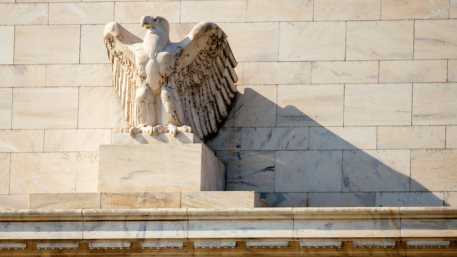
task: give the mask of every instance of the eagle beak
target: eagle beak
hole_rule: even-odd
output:
[[[141,19],[141,26],[146,28],[147,29],[153,28],[154,27],[154,23],[153,21],[154,19],[150,16],[142,16]]]

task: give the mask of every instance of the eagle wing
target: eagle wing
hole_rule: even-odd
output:
[[[177,91],[185,120],[184,123],[192,128],[193,132],[202,139],[210,135],[215,134],[220,126],[224,121],[233,102],[237,92],[235,84],[238,79],[234,69],[237,64],[227,40],[227,36],[219,26],[213,23],[199,23],[192,30],[178,45],[182,48],[177,57],[174,71],[169,78],[168,85]]]
[[[119,24],[115,22],[111,22],[106,25],[104,31],[104,39],[109,58],[112,64],[113,78],[113,82],[115,89],[124,109],[125,118],[131,128],[136,125],[136,117],[134,107],[135,92],[136,84],[142,80],[142,74],[139,73],[135,63],[135,51],[142,51],[142,39],[131,33]]]

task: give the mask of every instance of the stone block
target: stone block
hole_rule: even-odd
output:
[[[428,148],[445,148],[445,126],[415,126],[399,127],[395,126],[393,127],[378,127],[378,141],[377,145],[378,149],[405,149]]]
[[[149,238],[160,239],[187,238],[186,229],[187,231],[187,221],[108,221],[104,222],[90,221],[84,221],[83,239],[136,239],[140,238],[149,239]],[[130,246],[130,241],[127,245]]]
[[[380,61],[380,69],[379,78],[380,82],[446,82],[447,78],[447,64],[446,60],[416,60],[412,61]]]
[[[211,221],[197,220],[192,220],[188,222],[188,238],[280,238],[284,237],[289,238],[293,238],[293,220],[278,220],[274,221],[268,220],[218,220]]]
[[[114,19],[113,15],[114,11],[114,3],[106,2],[96,2],[92,3],[49,3],[49,24],[106,24]]]
[[[100,144],[107,144],[111,143],[111,129],[74,129],[56,130],[52,130],[46,130],[45,134],[44,147],[44,152],[55,152],[78,151],[97,151]]]
[[[107,64],[83,64],[81,65],[48,65],[46,72],[46,86],[57,87],[87,87],[108,86],[112,86],[112,72],[111,65]]]
[[[414,98],[413,105],[413,114],[412,121],[413,125],[446,125],[457,124],[457,107],[455,99],[457,98],[457,83],[428,84],[424,84],[414,84],[413,89]]]
[[[181,192],[181,208],[249,208],[260,207],[260,199],[258,194],[254,192],[244,191],[222,191],[218,192],[215,191],[211,192]]]
[[[307,193],[275,193],[263,192],[265,193],[260,193],[260,197],[264,205],[268,207],[306,207],[308,206],[308,202]]]
[[[78,128],[123,128],[128,127],[124,117],[124,112],[113,87],[85,87],[79,89],[79,105]]]
[[[219,24],[226,34],[229,35],[228,41],[235,56],[238,62],[254,61],[258,61],[262,62],[267,61],[278,61],[279,24],[271,22],[256,22],[254,23],[221,23]],[[206,3],[223,3],[220,1],[210,1]]]
[[[280,24],[279,60],[284,61],[322,60],[343,60],[345,57],[345,22],[322,22],[310,23],[288,22]]]
[[[347,150],[343,152],[343,191],[350,192],[362,192],[385,191],[409,191],[410,181],[410,151],[408,150],[358,150]]]
[[[321,85],[317,86],[299,85],[282,85],[278,87],[277,108],[277,126],[339,126],[343,125],[343,100],[344,88],[340,85]]]
[[[12,119],[12,89],[10,88],[1,88],[0,91],[0,129],[11,129]]]
[[[29,196],[29,209],[100,209],[100,193],[30,193]]]
[[[148,208],[181,208],[181,194],[178,192],[146,192],[124,193],[111,193],[101,193],[101,209],[125,209]]]
[[[98,64],[103,63],[109,63],[109,60],[107,56],[106,49],[104,42],[100,37],[103,35],[103,31],[104,25],[81,25],[81,38],[80,59],[80,63],[94,63]]]
[[[260,84],[306,84],[310,83],[310,62],[244,62],[243,77],[243,84],[251,85]]]
[[[457,20],[426,20],[422,21],[416,21],[415,24],[414,53],[414,59],[444,59],[457,58],[457,33],[454,32],[457,30]]]
[[[40,193],[53,193],[57,192],[64,193],[71,193],[75,191],[76,166],[77,162],[75,153],[13,153],[11,157],[11,170],[10,193],[15,194]]]
[[[104,145],[100,146],[99,178],[99,190],[102,192],[159,192],[202,191],[207,191],[224,190],[224,182],[225,175],[223,162],[219,161],[212,151],[204,144],[176,144],[170,145],[165,144],[161,145]]]
[[[323,20],[378,20],[380,16],[380,10],[381,0],[314,0],[314,20],[318,21]]]
[[[131,1],[125,2],[121,1],[115,3],[115,16],[114,20],[121,23],[132,23],[139,24],[136,26],[140,27],[139,18],[146,15],[151,15],[151,9],[155,13],[163,17],[166,17],[169,22],[179,22],[180,12],[180,2],[178,1],[156,2],[158,1],[150,2]]]
[[[44,130],[0,130],[0,152],[43,152]]]
[[[274,192],[275,162],[275,152],[269,151],[242,151],[240,152],[217,152],[217,156],[226,164],[226,190],[235,191]]]
[[[14,43],[14,26],[1,26],[0,29],[0,64],[11,64],[13,63]]]
[[[273,127],[276,123],[276,100],[277,86],[271,85],[267,85],[265,86],[252,86],[240,87],[238,88],[240,95],[233,106],[227,121],[226,122],[226,126],[243,127]]]
[[[0,24],[5,25],[18,25],[47,24],[48,16],[48,3],[38,3],[16,4],[12,3],[10,4],[6,3],[2,4],[2,8],[0,8]]]
[[[303,150],[308,149],[309,141],[309,128],[303,127],[283,127],[279,128],[243,128],[241,131],[241,149],[244,150]]]
[[[382,11],[381,18],[384,19],[432,19],[449,18],[449,0],[432,0],[410,1],[383,0],[382,5]]]
[[[457,18],[457,0],[450,0],[450,18]]]
[[[374,83],[378,82],[378,62],[370,61],[364,61],[362,62],[313,62],[311,67],[312,75],[312,84],[321,83]]]
[[[457,219],[401,219],[401,237],[406,237],[410,238],[419,237],[439,237],[444,238],[453,237],[457,236]]]
[[[308,193],[308,206],[311,207],[371,207],[375,206],[375,201],[376,197],[375,193],[368,193]]]
[[[457,148],[457,126],[447,126],[446,129],[446,148]]]
[[[313,18],[313,4],[312,0],[247,0],[247,21],[311,21]]]
[[[320,150],[343,149],[376,149],[376,127],[310,127],[310,150]]]
[[[276,155],[275,192],[318,192],[341,191],[342,171],[342,151],[278,151]]]
[[[400,219],[394,219],[382,220],[378,219],[371,219],[367,220],[322,220],[294,220],[294,236],[304,238],[343,238],[347,237],[356,238],[370,238],[391,237],[395,238],[400,236]]]
[[[0,194],[9,194],[10,180],[10,158],[11,160],[10,154],[6,153],[0,153],[0,178],[2,178],[0,181]],[[1,201],[0,204],[1,206]]]
[[[200,139],[192,133],[179,133],[175,136],[170,135],[169,133],[165,133],[157,135],[158,136],[143,134],[138,134],[133,137],[128,133],[117,133],[112,135],[112,144],[161,144],[165,143],[169,144],[190,143],[201,143]]]
[[[356,126],[365,125],[369,126],[378,125],[411,125],[411,119],[412,86],[408,84],[352,84],[346,86],[345,92],[344,125],[349,126]]]
[[[374,60],[397,59],[411,59],[413,56],[413,42],[412,44],[414,22],[410,21],[364,21],[362,22],[350,22],[347,24],[346,55],[347,60]]]
[[[206,142],[211,149],[216,150],[237,150],[241,149],[241,139],[243,128],[226,128],[222,127],[224,128],[219,129],[216,137],[207,142]]]
[[[98,192],[98,152],[76,152],[76,166],[75,192]]]
[[[451,82],[457,82],[457,60],[448,60],[448,81]]]
[[[199,22],[205,20],[205,21],[222,22],[244,22],[246,19],[246,0],[233,0],[231,1],[185,1],[181,3],[181,12],[180,14],[181,22]]]
[[[452,206],[456,207],[457,205],[457,192],[444,192],[444,196],[443,200],[444,206]],[[0,204],[1,206],[1,202]]]
[[[377,192],[376,195],[376,206],[382,207],[391,206],[443,206],[443,192],[409,192],[399,193],[381,192]]]
[[[82,227],[83,223],[81,221],[73,222],[42,222],[39,221],[35,222],[0,222],[0,239],[10,239],[12,237],[18,240],[25,239],[25,240],[42,239],[57,239],[61,240],[68,239],[77,239],[81,240],[83,234]]]
[[[13,112],[13,120],[12,125],[14,129],[26,129],[49,128],[76,128],[77,124],[78,110],[78,88],[15,88],[13,94],[14,105]]]
[[[413,150],[411,153],[411,191],[457,191],[457,152],[456,148],[451,150]]]
[[[0,210],[3,209],[14,209],[12,210],[21,209],[27,209],[28,207],[28,195],[0,195]]]
[[[46,65],[0,65],[0,77],[2,78],[0,81],[0,87],[18,87],[41,86],[45,86],[46,76]]]
[[[15,49],[14,64],[47,64],[70,63],[79,63],[80,33],[80,26],[76,25],[55,25],[53,26],[19,26],[15,28]],[[31,47],[30,42],[33,42],[33,47]]]

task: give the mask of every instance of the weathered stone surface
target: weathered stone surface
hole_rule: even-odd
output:
[[[311,207],[371,207],[375,205],[375,201],[376,197],[375,193],[308,193],[308,206]]]
[[[14,27],[12,26],[4,26],[0,27],[0,64],[12,64],[13,62],[14,46]]]
[[[51,3],[49,6],[49,23],[52,24],[103,24],[113,20],[114,8],[114,3],[104,2],[96,2],[92,3]]]
[[[277,114],[277,126],[339,126],[343,124],[343,100],[344,88],[340,85],[320,85],[316,86],[302,85],[282,85],[278,87]]]
[[[13,128],[18,129],[45,128],[76,128],[77,124],[78,108],[78,88],[16,88],[13,93],[14,106],[13,111],[13,120],[12,124]]]
[[[0,128],[3,129],[11,129],[12,121],[12,98],[13,100],[12,93],[12,89],[10,88],[3,88],[1,89],[0,90]]]
[[[412,121],[413,125],[442,125],[457,124],[457,105],[454,103],[457,96],[457,83],[437,84],[420,84],[414,84],[413,91],[414,96],[413,107],[413,114]]]
[[[0,130],[0,152],[39,152],[43,151],[44,130]]]
[[[240,133],[241,133],[241,149],[244,150],[303,150],[308,149],[309,143],[309,129],[305,127],[302,128],[298,127],[283,127],[281,128],[243,128]]]
[[[111,143],[111,130],[107,129],[73,129],[57,130],[51,129],[53,130],[46,130],[44,144],[44,151],[49,152],[83,151],[97,151],[100,144],[107,144]]]
[[[98,152],[76,152],[76,167],[75,190],[77,192],[99,192],[98,187]]]
[[[79,63],[80,33],[80,27],[76,25],[56,25],[54,26],[19,26],[15,28],[15,47],[14,64],[47,64],[70,63]],[[30,42],[33,42],[33,47],[30,46]]]
[[[313,0],[248,0],[247,3],[247,21],[269,21],[273,20],[282,21],[309,21],[313,19]]]
[[[444,148],[445,144],[445,127],[441,126],[410,126],[406,127],[400,126],[395,126],[393,127],[378,127],[377,146],[378,149],[405,149],[428,148]]]
[[[457,20],[438,20],[434,21],[428,20],[426,21],[416,21],[415,24],[414,53],[414,57],[418,59],[429,59],[452,58],[457,58],[457,34],[455,32],[457,28]]]
[[[275,166],[275,152],[271,151],[243,151],[239,152],[218,152],[217,155],[226,165],[226,190],[235,191],[248,191],[269,192],[274,192]]]
[[[311,66],[309,62],[244,62],[243,77],[243,84],[249,85],[262,84],[305,84],[310,83],[310,66]]]
[[[381,0],[314,0],[314,20],[378,20],[380,16],[380,8]]]
[[[457,235],[457,221],[454,219],[443,219],[439,220],[423,219],[401,219],[401,236],[404,237],[451,237]],[[422,228],[424,229],[417,229]]]
[[[381,192],[376,194],[376,206],[382,206],[380,207],[391,206],[443,206],[443,193],[439,192],[407,192],[397,193]]]
[[[344,22],[301,23],[294,22],[280,23],[279,60],[284,61],[322,60],[343,60],[345,56],[345,26]],[[306,41],[302,39],[306,37]]]
[[[0,77],[2,78],[0,81],[0,87],[18,87],[41,86],[45,86],[46,76],[46,65],[0,65]]]
[[[111,193],[101,193],[101,209],[124,209],[147,208],[181,208],[181,194],[178,192],[155,192],[121,193]]]
[[[29,4],[2,4],[2,8],[0,10],[0,24],[5,25],[22,25],[43,24],[47,24],[48,14],[48,5],[45,3],[33,3]]]
[[[345,93],[344,124],[349,126],[364,125],[370,126],[377,125],[410,125],[411,121],[412,86],[409,84],[375,84],[357,85],[346,85]]]
[[[432,0],[410,1],[382,0],[382,8],[381,19],[422,19],[445,18],[449,18],[449,0]]]
[[[342,181],[342,151],[327,151],[323,152],[315,151],[278,151],[276,154],[276,161],[277,165],[275,175],[275,192],[318,192],[341,191]]]
[[[444,192],[444,196],[443,200],[444,206],[457,206],[457,192]]]
[[[100,209],[100,193],[33,193],[29,195],[29,209]]]
[[[381,61],[380,64],[379,78],[380,82],[446,82],[447,78],[447,64],[445,60],[415,60],[413,61]]]
[[[224,177],[224,166],[205,145],[199,144],[176,144],[164,145],[101,145],[100,150],[99,177],[99,190],[102,192],[126,192],[189,191],[202,191],[223,190],[225,184]]]
[[[310,130],[310,144],[309,148],[312,150],[320,150],[343,149],[376,149],[376,127],[311,127]]]
[[[231,191],[223,191],[217,192],[181,192],[181,208],[249,208],[260,207],[260,199],[257,193],[253,192]]]
[[[457,187],[457,150],[454,149],[450,150],[413,150],[411,153],[411,191],[456,191]]]
[[[450,0],[450,18],[457,18],[457,0]]]
[[[457,82],[457,60],[448,60],[448,81],[451,82]]]
[[[185,221],[125,221],[120,223],[119,221],[93,222],[87,221],[89,222],[84,222],[84,231],[82,237],[85,239],[121,239],[130,238],[134,239],[137,238],[148,239],[150,238],[159,239],[186,238],[187,222]]]
[[[80,59],[80,63],[87,64],[97,64],[108,63],[109,61],[106,55],[106,50],[102,39],[99,38],[103,35],[103,31],[104,25],[81,25],[81,34]]]
[[[169,21],[174,22],[178,22],[180,14],[180,4],[178,1],[160,2],[155,1],[153,2],[130,1],[128,2],[120,1],[115,4],[115,15],[114,20],[121,23],[138,23],[141,16],[152,15],[150,10],[154,10],[154,13],[160,14],[161,16],[166,17]]]
[[[28,195],[0,195],[0,209],[27,209],[28,207]]]
[[[263,192],[265,193],[260,193],[260,197],[264,204],[269,207],[304,207],[308,206],[308,201],[307,194],[309,193],[273,193]]]
[[[374,83],[378,82],[378,62],[366,61],[361,62],[312,62],[312,83]]]
[[[457,126],[447,126],[446,129],[446,148],[457,148]]]
[[[411,59],[413,56],[413,47],[411,42],[413,35],[413,22],[409,21],[385,21],[381,22],[377,21],[365,21],[363,22],[351,22],[347,24],[346,54],[347,60],[374,60],[397,59]]]
[[[410,181],[410,150],[370,150],[366,151],[358,150],[347,150],[343,152],[343,190],[351,192],[395,191],[409,191]]]
[[[188,238],[225,238],[254,237],[266,238],[289,237],[293,237],[293,224],[292,220],[282,220],[274,221],[257,220],[255,221],[251,220],[247,221],[239,220],[225,220],[205,221],[193,220],[188,222]]]

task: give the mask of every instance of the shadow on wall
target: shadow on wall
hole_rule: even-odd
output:
[[[226,190],[246,190],[259,192],[262,198],[269,206],[282,207],[379,206],[440,206],[447,205],[441,198],[410,177],[410,150],[376,150],[376,127],[325,127],[312,118],[295,107],[290,105],[282,108],[268,98],[268,92],[259,92],[247,87],[239,97],[219,135],[208,143],[227,167]],[[272,86],[272,99],[276,99],[276,87]],[[342,113],[321,112],[326,115],[344,115]],[[338,135],[344,135],[350,142]],[[264,90],[269,90],[266,85]]]

